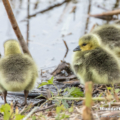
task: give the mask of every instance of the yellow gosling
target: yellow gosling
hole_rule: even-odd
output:
[[[2,59],[1,57],[0,64],[0,88],[1,90],[4,94],[4,102],[7,103],[6,99],[7,93],[7,91],[24,91],[25,96],[25,100],[23,104],[23,105],[27,104],[27,98],[29,91],[33,89],[35,84],[36,78],[37,80],[38,74],[37,67],[34,61],[29,55],[25,54],[22,53],[19,43],[15,40],[9,40],[4,43],[4,55]]]

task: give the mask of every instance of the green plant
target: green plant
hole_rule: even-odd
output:
[[[13,112],[13,103],[10,104],[12,105],[6,104],[2,105],[0,108],[0,113],[4,114],[3,115],[3,119],[6,120],[11,120],[9,119],[16,120],[22,120],[24,117],[24,115],[20,115],[19,112],[18,108],[16,106],[15,112]]]
[[[78,88],[76,87],[68,88],[64,89],[64,93],[63,91],[64,96],[64,98],[61,94],[60,96],[60,94],[62,90],[60,89],[59,91],[58,89],[54,84],[53,82],[54,78],[55,77],[51,77],[51,79],[46,82],[42,82],[38,87],[38,88],[43,86],[46,85],[54,85],[56,87],[58,94],[56,95],[52,94],[52,97],[48,99],[47,100],[46,102],[41,105],[42,106],[50,100],[55,100],[55,104],[57,105],[56,109],[57,117],[56,115],[56,120],[60,120],[64,119],[65,120],[67,118],[69,118],[69,115],[67,115],[61,112],[64,112],[66,110],[69,112],[73,112],[73,107],[68,108],[70,107],[69,106],[67,102],[68,101],[64,99],[65,96],[66,97],[70,98],[68,97],[74,98],[79,97],[83,97],[84,95],[82,91]],[[63,99],[54,99],[58,97],[62,97]]]

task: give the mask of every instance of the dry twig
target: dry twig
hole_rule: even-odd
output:
[[[36,16],[38,14],[46,12],[56,7],[58,7],[64,4],[65,3],[71,1],[69,0],[65,0],[61,3],[59,3],[49,7],[48,8],[41,11],[39,11],[29,16],[29,18]]]
[[[85,104],[82,109],[82,116],[83,120],[93,120],[93,116],[91,111],[92,103],[92,89],[93,85],[92,87],[92,82],[86,82],[85,87]]]
[[[86,31],[88,28],[89,21],[89,17],[87,17],[86,26],[85,31],[85,35],[87,32]],[[89,14],[90,14],[91,8],[91,0],[89,0],[88,13]]]
[[[9,1],[10,0],[2,0],[5,7],[7,13],[12,26],[15,33],[19,41],[22,48],[23,52],[29,54],[31,57],[31,55],[26,44],[24,39],[22,35],[16,20],[11,7]]]
[[[29,43],[29,31],[30,33],[29,29],[30,31],[29,27],[30,23],[29,25],[29,19],[27,19],[27,40],[26,38],[27,42],[27,47]],[[28,18],[29,18],[30,10],[30,0],[28,0],[27,13]]]
[[[66,52],[64,58],[63,59],[63,61],[65,57],[66,58],[67,55],[69,50],[68,46],[65,40],[63,40],[64,43],[66,48]]]

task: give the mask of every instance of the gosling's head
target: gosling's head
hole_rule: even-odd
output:
[[[74,52],[77,51],[82,51],[91,50],[96,48],[100,46],[99,38],[95,35],[91,34],[86,34],[88,35],[84,35],[81,39],[80,37],[78,44],[80,45],[73,50]]]
[[[22,53],[19,43],[15,40],[7,40],[4,44],[4,52],[6,56],[9,55],[15,54],[19,54]]]

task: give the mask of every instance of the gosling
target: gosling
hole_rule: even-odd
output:
[[[120,81],[120,67],[118,57],[108,48],[100,45],[100,42],[97,38],[96,40],[96,36],[92,35],[92,36],[88,34],[89,35],[86,35],[80,39],[79,40],[79,45],[76,49],[75,47],[72,58],[71,67],[73,71],[77,76],[80,79],[81,83],[85,84],[85,82],[90,81],[91,81],[96,84],[105,84],[112,83],[110,84],[119,83]]]
[[[25,99],[25,100],[22,105],[28,104],[27,103],[27,97],[30,90],[32,90],[35,84],[35,82],[38,76],[37,67],[34,61],[30,56],[26,54],[22,54],[19,43],[15,40],[9,40],[4,43],[4,56],[0,61],[0,88],[3,93],[4,97],[4,103],[7,103],[6,99],[7,93],[7,91],[24,91]]]
[[[93,37],[91,36],[96,36],[96,39],[102,42],[100,43],[101,45],[102,46],[109,47],[120,59],[120,24],[115,23],[113,24],[107,24],[96,27],[90,34],[91,38]],[[85,35],[84,37],[86,37]]]

